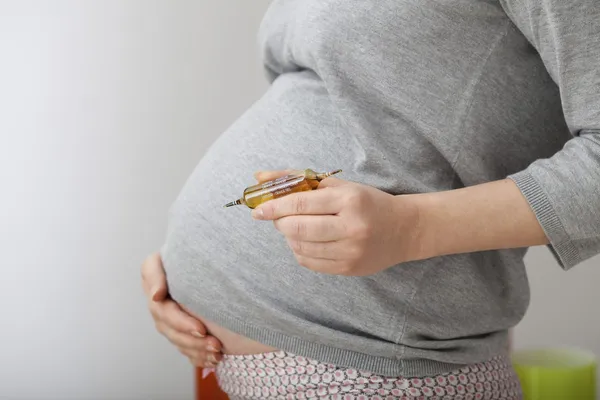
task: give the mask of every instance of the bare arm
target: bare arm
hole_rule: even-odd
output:
[[[420,248],[416,258],[422,259],[443,255],[501,249],[525,247],[548,244],[548,240],[534,213],[519,189],[513,181],[507,179],[452,191],[396,197],[399,202],[410,201],[415,203],[419,210],[419,240],[416,242]]]

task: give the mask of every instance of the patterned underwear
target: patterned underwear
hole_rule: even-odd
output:
[[[472,365],[449,373],[423,378],[383,377],[364,371],[339,367],[281,351],[262,354],[238,356],[225,356],[216,369],[216,374],[221,388],[233,400],[269,399],[278,400],[298,399],[365,400],[431,399],[444,400],[478,400],[489,399],[522,400],[521,386],[508,357],[497,357],[484,363]]]

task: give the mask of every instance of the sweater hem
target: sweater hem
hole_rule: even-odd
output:
[[[404,377],[408,378],[433,376],[454,371],[466,366],[466,364],[457,364],[433,360],[388,358],[370,355],[346,349],[337,348],[330,346],[307,341],[302,339],[260,327],[241,321],[235,317],[218,312],[203,309],[202,316],[234,332],[271,347],[291,353],[326,363],[330,363],[340,367],[357,369],[388,377]]]

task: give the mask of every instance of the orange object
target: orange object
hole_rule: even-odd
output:
[[[214,373],[210,373],[203,377],[204,373],[203,368],[197,368],[195,376],[196,388],[196,393],[195,400],[229,400],[228,396],[221,390],[217,382],[216,377]]]

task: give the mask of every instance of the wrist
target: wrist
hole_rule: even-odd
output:
[[[400,195],[396,196],[395,201],[398,211],[396,214],[400,219],[396,224],[399,229],[397,235],[399,236],[396,242],[405,244],[397,247],[401,254],[399,256],[399,262],[403,262],[416,261],[430,258],[436,256],[436,247],[435,228],[433,227],[432,218],[436,200],[434,194],[412,194],[408,195]]]

